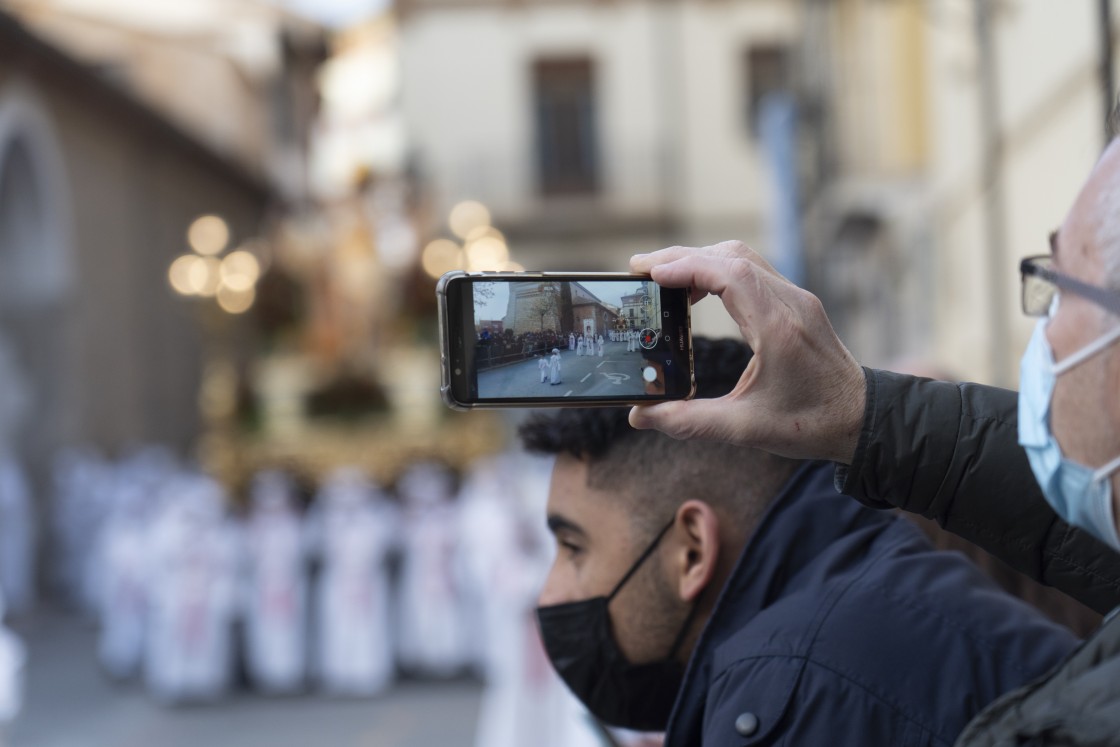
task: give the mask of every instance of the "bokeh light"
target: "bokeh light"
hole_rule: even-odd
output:
[[[213,296],[218,290],[220,283],[220,261],[213,257],[193,257],[191,262],[187,269],[187,284],[192,294],[208,297]]]
[[[463,239],[467,239],[473,231],[482,227],[488,227],[490,223],[490,211],[478,201],[468,200],[459,203],[452,208],[449,218],[449,227],[454,234]]]
[[[231,253],[222,259],[220,267],[220,277],[223,286],[235,291],[244,291],[253,288],[260,276],[260,265],[256,257],[248,251],[238,250]]]
[[[194,220],[188,230],[187,236],[189,245],[200,255],[209,256],[219,254],[228,246],[230,234],[229,228],[225,221],[217,215],[203,215]]]
[[[447,272],[462,268],[463,254],[458,244],[447,239],[436,239],[428,244],[422,252],[421,260],[422,266],[426,274],[433,278],[438,278]]]
[[[173,289],[178,293],[182,295],[193,295],[197,292],[193,289],[191,282],[191,266],[197,261],[201,259],[196,255],[183,255],[175,259],[169,268],[168,273],[169,281]]]
[[[501,270],[509,260],[509,249],[503,240],[487,236],[469,244],[466,248],[467,264],[469,271],[492,271]]]
[[[505,236],[496,228],[490,225],[486,224],[477,226],[469,232],[465,239],[467,243],[486,237],[491,237],[505,242]]]
[[[240,314],[250,309],[255,300],[255,291],[253,287],[245,289],[235,289],[223,284],[216,291],[217,302],[223,311],[233,314]]]

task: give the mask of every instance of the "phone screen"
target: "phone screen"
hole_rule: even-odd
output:
[[[663,289],[647,277],[619,275],[548,275],[529,277],[465,277],[448,286],[448,323],[455,331],[448,368],[452,400],[466,406],[601,404],[681,399],[692,395],[692,375],[688,293],[680,289]]]

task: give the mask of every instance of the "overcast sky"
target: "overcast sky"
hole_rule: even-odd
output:
[[[339,28],[365,20],[389,8],[392,4],[387,0],[272,0],[299,14],[334,28]]]
[[[503,320],[508,306],[508,283],[504,282],[475,283],[475,288],[484,287],[493,289],[492,298],[486,298],[476,292],[474,301],[475,305],[476,320]],[[602,301],[618,308],[622,308],[622,296],[632,294],[640,289],[640,283],[634,279],[629,281],[582,281],[581,285],[591,292]]]

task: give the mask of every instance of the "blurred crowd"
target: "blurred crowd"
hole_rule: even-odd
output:
[[[219,483],[154,445],[114,461],[81,449],[60,454],[53,467],[52,582],[66,600],[98,622],[98,662],[109,679],[140,682],[153,697],[168,704],[211,702],[245,688],[268,695],[310,693],[356,698],[377,696],[400,680],[480,679],[485,683],[476,736],[476,745],[596,745],[627,741],[630,735],[606,732],[587,716],[553,672],[540,644],[534,613],[537,592],[554,552],[543,518],[549,462],[521,454],[504,454],[477,463],[462,476],[437,463],[419,462],[407,467],[393,486],[379,485],[357,467],[340,467],[312,485],[277,470],[254,474],[243,496],[231,494]],[[32,549],[8,544],[7,538],[32,535],[16,525],[27,520],[27,489],[13,487],[14,466],[0,497],[6,508],[0,516],[0,581],[7,596],[25,606],[30,596]],[[18,671],[11,668],[18,711]],[[0,669],[4,669],[4,642],[0,638]]]

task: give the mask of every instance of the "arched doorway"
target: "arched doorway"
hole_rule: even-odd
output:
[[[0,343],[5,361],[0,406],[0,458],[18,464],[29,481],[32,499],[24,537],[41,536],[47,513],[49,462],[65,440],[66,406],[65,314],[71,276],[69,189],[60,148],[49,115],[28,84],[11,84],[0,90]],[[11,567],[18,552],[0,531],[0,582]],[[19,510],[0,501],[0,513]],[[21,601],[13,598],[15,608]]]

